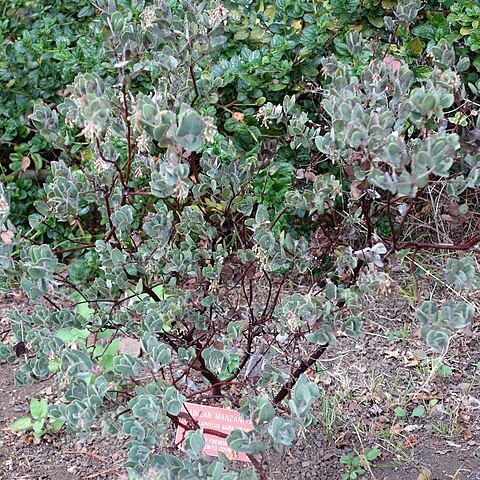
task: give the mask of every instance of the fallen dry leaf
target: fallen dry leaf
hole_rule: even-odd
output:
[[[462,448],[462,445],[451,441],[446,441],[446,444],[451,447],[458,448],[458,449]]]
[[[52,396],[53,394],[53,388],[50,386],[46,388],[45,391],[44,390],[46,396]]]
[[[391,433],[394,435],[399,435],[404,429],[404,424],[402,423],[398,423],[394,425],[390,428]]]
[[[397,349],[386,349],[383,351],[383,355],[388,359],[389,358],[398,358],[400,355],[400,351],[397,347]]]
[[[419,444],[420,441],[419,440],[415,435],[411,434],[412,435],[409,435],[403,445],[403,448],[406,449],[414,448],[415,446]]]
[[[382,399],[382,396],[377,392],[371,392],[368,396],[367,398],[372,401],[376,403],[381,403]]]
[[[392,72],[397,72],[402,65],[402,62],[401,62],[391,55],[387,54],[388,55],[385,55],[383,59],[383,63],[392,70],[394,71]]]
[[[24,173],[27,170],[31,163],[31,159],[28,156],[24,156],[22,159],[21,168]]]
[[[380,417],[380,419],[374,423],[374,426],[376,430],[384,430],[387,426],[389,422],[389,420],[384,417]]]
[[[417,366],[419,362],[418,359],[418,358],[411,356],[409,357],[404,357],[404,363],[405,367],[409,367],[409,368]]]
[[[473,212],[461,213],[460,210],[460,205],[456,202],[452,201],[449,206],[448,214],[442,214],[441,218],[452,225],[452,227],[461,227],[464,223],[468,223],[473,217]]]
[[[415,398],[413,399],[424,401],[429,401],[434,399],[438,400],[442,400],[443,398],[443,394],[439,392],[434,391],[432,392],[428,392],[422,391],[413,397]]]
[[[313,367],[309,367],[305,373],[305,374],[310,381],[312,381],[315,379],[316,375],[316,368]]]
[[[14,236],[14,234],[12,231],[9,230],[1,232],[0,236],[5,245],[10,245],[12,242],[12,240]]]
[[[404,431],[408,432],[412,432],[418,430],[422,428],[420,425],[410,424],[412,425],[407,425],[404,427]]]
[[[414,216],[415,219],[417,219],[430,212],[431,208],[432,208],[431,203],[426,203],[424,207],[417,213]]]
[[[27,432],[23,434],[22,434],[19,440],[20,443],[24,445],[29,445],[33,443],[34,443],[35,438],[31,432]]]
[[[232,114],[232,118],[237,121],[239,122],[243,122],[244,118],[245,115],[243,113],[239,112],[233,112]]]
[[[348,403],[348,407],[347,407],[349,412],[354,412],[357,408],[359,403],[352,400]]]
[[[471,431],[468,427],[461,425],[460,424],[460,428],[464,441],[468,441],[472,439],[473,437],[473,435]]]
[[[421,469],[417,478],[417,480],[431,480],[432,478],[432,474],[429,468],[428,468],[424,466]]]

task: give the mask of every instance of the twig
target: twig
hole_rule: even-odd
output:
[[[291,378],[281,389],[273,399],[273,404],[277,405],[285,398],[296,383],[301,375],[311,367],[323,354],[327,350],[328,344],[319,346],[308,358],[302,360],[298,368],[293,373]]]
[[[89,475],[85,477],[83,477],[85,480],[90,479],[96,478],[102,476],[112,473],[112,474],[118,471],[118,467],[111,467],[109,468]]]
[[[193,66],[191,63],[189,66],[189,71],[193,85],[194,90],[195,94],[194,97],[191,102],[191,103],[192,108],[199,97],[200,96],[197,85],[194,71]]]
[[[417,250],[422,249],[433,249],[437,250],[462,251],[470,250],[478,244],[480,243],[480,233],[477,233],[464,243],[456,245],[454,244],[428,243],[407,242],[399,245],[397,247],[398,250],[405,249],[413,249]]]
[[[127,129],[127,162],[126,166],[125,179],[123,185],[124,187],[122,195],[122,205],[124,205],[129,192],[128,184],[129,184],[133,152],[131,138],[131,125],[129,115],[128,102],[127,97],[127,93],[125,83],[122,88],[123,103],[124,113],[124,117]]]
[[[73,455],[85,455],[95,459],[104,463],[108,461],[104,458],[97,454],[83,450],[79,450],[77,451],[67,451],[63,452],[66,454]]]
[[[44,295],[43,298],[54,307],[57,311],[61,311],[62,310],[60,306],[59,306],[52,300],[46,295]]]
[[[270,226],[269,230],[272,231],[275,226],[277,223],[287,210],[287,207],[284,207],[279,213],[275,219]]]
[[[55,250],[54,249],[53,254],[58,255],[70,252],[88,249],[95,247],[95,244],[84,244],[86,245],[81,245],[64,249]]]

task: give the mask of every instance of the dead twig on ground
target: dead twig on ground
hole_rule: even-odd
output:
[[[101,462],[105,463],[108,461],[104,458],[97,454],[83,450],[80,450],[76,451],[65,451],[64,453],[68,455],[85,455],[95,459]]]
[[[118,471],[118,467],[111,467],[106,469],[89,475],[84,477],[84,480],[97,478],[105,475],[112,474]]]

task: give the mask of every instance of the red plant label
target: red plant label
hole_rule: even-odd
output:
[[[205,445],[202,451],[204,455],[217,456],[219,451],[232,460],[236,460],[250,462],[246,454],[233,451],[228,445],[226,439],[212,433],[205,433],[205,430],[214,430],[222,434],[228,435],[233,430],[238,430],[249,431],[253,429],[251,420],[242,418],[239,412],[233,410],[188,403],[184,403],[182,409],[180,416],[180,422],[187,424],[188,420],[182,413],[189,415],[197,422],[200,428],[204,430]],[[187,430],[180,426],[177,429],[175,442],[179,447],[183,447]]]

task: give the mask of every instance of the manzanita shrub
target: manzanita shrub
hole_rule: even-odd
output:
[[[58,403],[49,407],[49,419],[65,422],[69,431],[84,434],[101,423],[108,433],[126,438],[130,478],[140,478],[148,472],[155,478],[224,479],[267,478],[260,456],[270,450],[280,452],[293,443],[297,432],[313,424],[312,409],[320,389],[306,374],[341,331],[356,338],[360,333],[365,298],[391,287],[390,270],[406,268],[413,276],[418,258],[424,271],[435,270],[458,296],[447,301],[431,299],[418,305],[416,315],[427,343],[437,351],[447,347],[452,334],[470,323],[475,313],[468,296],[479,284],[472,253],[480,241],[480,231],[451,244],[421,238],[429,233],[417,212],[445,193],[456,206],[456,222],[469,218],[469,202],[473,202],[480,186],[480,157],[476,150],[479,124],[460,77],[470,64],[442,40],[432,46],[422,79],[405,63],[375,51],[355,30],[346,37],[345,48],[357,65],[327,55],[319,59],[315,83],[300,94],[285,94],[280,103],[266,102],[256,106],[249,131],[257,150],[243,149],[234,129],[227,129],[220,100],[229,83],[214,74],[237,28],[228,32],[229,10],[217,2],[99,0],[96,4],[108,30],[105,44],[118,75],[113,81],[93,73],[78,75],[58,109],[39,103],[30,118],[37,131],[61,152],[30,221],[30,235],[18,235],[8,217],[10,209],[5,189],[0,190],[1,236],[0,258],[2,290],[21,287],[39,305],[33,313],[13,312],[10,316],[14,341],[24,343],[31,355],[16,375],[21,384],[55,374],[65,392]],[[247,454],[252,465],[242,469],[221,454],[215,459],[201,455],[204,439],[194,419],[180,412],[185,401],[235,408],[254,422],[252,432],[232,431],[226,440],[234,451]],[[310,158],[309,164],[289,163],[293,178],[287,185],[280,208],[268,195],[280,148],[294,158]],[[43,245],[35,240],[35,230],[51,218],[84,233]],[[406,25],[419,12],[403,6],[384,22],[391,31]],[[180,425],[189,430],[183,452],[165,446],[164,436]],[[86,141],[80,164],[72,147],[80,135]],[[15,360],[11,345],[0,344],[0,359]],[[75,308],[66,308],[57,300],[60,291],[75,300]],[[450,119],[459,111],[469,113],[462,126]]]

